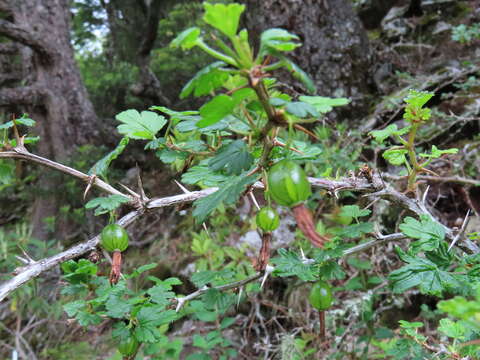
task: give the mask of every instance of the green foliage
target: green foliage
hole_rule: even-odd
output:
[[[106,197],[102,197],[91,199],[86,205],[85,203],[85,208],[90,209],[96,208],[94,214],[96,216],[111,212],[120,206],[121,204],[129,202],[129,199],[121,195],[110,195]]]
[[[108,172],[108,168],[113,160],[115,160],[125,149],[129,142],[129,137],[123,137],[115,149],[113,150],[104,157],[95,163],[95,164],[88,172],[89,175],[98,175],[106,179]]]
[[[115,118],[123,124],[117,127],[120,134],[126,135],[128,137],[134,139],[143,139],[150,140],[155,139],[155,136],[160,129],[162,129],[167,122],[164,117],[149,111],[143,111],[140,113],[135,110],[127,110],[120,113]]]
[[[474,329],[478,332],[480,332],[480,287],[477,286],[475,292],[475,297],[471,300],[466,299],[465,297],[457,296],[452,299],[440,301],[438,307],[441,311],[446,313],[451,316],[455,317],[465,322]]]
[[[443,150],[438,149],[435,145],[432,145],[431,153],[430,154],[426,153],[422,153],[418,155],[425,158],[433,159],[438,158],[445,154],[456,154],[458,151],[458,149],[454,148]]]
[[[350,103],[350,100],[346,98],[331,98],[319,96],[300,96],[299,99],[303,102],[307,103],[313,106],[319,113],[324,114],[332,111],[334,107],[346,105]]]
[[[204,301],[193,301],[180,312],[170,309],[171,302],[177,297],[172,287],[183,284],[177,277],[161,280],[153,276],[148,277],[155,284],[144,290],[134,291],[129,288],[126,280],[121,280],[118,284],[111,286],[105,277],[97,276],[98,267],[87,260],[82,259],[78,263],[72,260],[63,264],[64,279],[69,283],[61,292],[67,297],[75,300],[65,303],[64,309],[68,316],[75,318],[81,326],[95,325],[102,321],[102,317],[108,317],[114,322],[112,336],[114,340],[118,343],[119,349],[125,350],[125,344],[132,341],[136,342],[143,347],[144,354],[172,353],[180,353],[182,349],[182,343],[177,341],[168,346],[168,337],[164,334],[169,324],[193,312],[204,321],[215,321],[233,304],[232,297],[212,289],[206,292],[204,296]],[[222,336],[222,331],[226,329],[233,324],[233,319],[226,317],[221,320],[219,330],[207,334],[205,338],[198,336],[194,346],[200,347],[205,352],[203,356],[207,356],[208,351],[219,345],[223,352],[229,357],[234,357],[237,353],[230,347],[231,343]],[[207,283],[222,284],[232,279],[232,270],[218,272],[210,271],[194,274],[192,280],[197,286],[202,287]],[[154,268],[157,264],[148,264],[137,269],[131,274],[126,274],[124,279],[131,280],[137,278],[143,273]]]
[[[267,54],[275,55],[277,51],[284,52],[289,52],[302,45],[296,41],[300,40],[298,36],[290,33],[283,29],[277,28],[266,30],[261,34],[259,56],[263,56]]]
[[[13,183],[14,179],[14,175],[15,167],[13,163],[6,161],[1,160],[3,161],[0,161],[0,189],[2,189],[9,186]]]
[[[440,295],[444,292],[452,290],[457,286],[464,276],[453,273],[443,270],[435,263],[427,259],[404,255],[400,257],[407,264],[401,268],[390,273],[389,278],[392,284],[393,291],[397,293],[401,293],[413,287],[418,287],[420,291],[425,294]]]
[[[417,175],[421,172],[429,172],[426,168],[434,158],[438,158],[445,154],[453,154],[457,152],[457,149],[452,149],[440,150],[433,144],[431,154],[423,153],[417,154],[417,150],[415,146],[415,139],[420,126],[424,125],[431,118],[431,110],[423,107],[434,95],[434,93],[425,91],[419,91],[411,89],[403,100],[406,104],[403,117],[410,125],[400,129],[394,123],[383,129],[370,132],[370,134],[375,140],[381,144],[389,137],[393,138],[402,145],[396,146],[391,146],[383,152],[382,156],[391,164],[397,166],[405,165],[408,175],[408,181],[407,192],[416,192],[416,183]],[[421,162],[419,158],[427,158],[428,160]],[[407,140],[401,136],[407,134]]]
[[[405,127],[399,130],[398,131],[397,125],[393,124],[392,124],[381,130],[376,130],[371,132],[370,134],[374,137],[377,142],[382,143],[388,138],[391,137],[403,135],[409,132],[410,131],[410,127]]]
[[[397,248],[400,257],[407,265],[390,273],[389,278],[392,284],[394,291],[400,293],[412,287],[418,287],[422,293],[436,295],[440,296],[443,293],[449,291],[456,291],[460,284],[464,284],[468,281],[468,277],[464,274],[455,272],[451,272],[447,269],[450,265],[452,260],[452,256],[447,249],[447,245],[444,241],[445,231],[441,225],[434,221],[427,215],[421,217],[419,221],[408,216],[400,226],[400,230],[407,236],[418,240],[411,243],[407,253]],[[418,255],[423,253],[425,257]]]
[[[180,33],[171,43],[172,48],[180,47],[184,50],[186,50],[190,49],[195,46],[198,38],[199,38],[200,34],[200,29],[197,27],[194,27],[187,29]]]
[[[475,40],[480,39],[480,23],[476,23],[469,25],[461,24],[452,28],[451,39],[462,44],[469,44]]]
[[[435,95],[433,93],[424,91],[410,90],[407,97],[404,100],[407,105],[406,106],[404,115],[404,119],[411,123],[413,122],[426,121],[430,119],[431,113],[430,109],[422,107]]]
[[[12,148],[17,146],[17,142],[16,138],[10,139],[8,136],[10,128],[11,129],[15,126],[20,127],[25,126],[26,128],[35,126],[36,122],[30,118],[27,114],[23,114],[20,118],[14,120],[8,121],[0,125],[0,148],[4,147],[8,149]],[[35,137],[23,136],[23,144],[30,144],[35,143],[39,140],[39,136]],[[5,167],[3,168],[4,174],[2,177],[6,180],[9,178],[7,168]]]
[[[14,120],[9,121],[0,125],[0,130],[4,130],[8,129],[13,128],[14,124],[18,126],[19,125],[23,125],[28,127],[32,127],[34,126],[36,122],[28,117],[25,113],[22,117]]]
[[[316,93],[316,87],[313,81],[307,73],[296,64],[287,58],[282,56],[282,65],[292,74],[294,78],[300,81],[307,89],[308,93],[312,94]],[[301,97],[300,100],[305,101],[301,99]]]
[[[216,96],[211,100],[200,108],[200,115],[202,116],[202,120],[197,123],[197,127],[206,127],[215,124],[221,120],[228,115],[231,114],[236,105],[235,100],[231,97],[227,95],[222,94]]]
[[[208,165],[198,165],[190,168],[182,177],[182,181],[187,184],[197,184],[208,187],[217,186],[222,183],[226,182],[229,177],[220,173],[213,173]]]
[[[445,236],[445,230],[442,225],[434,221],[427,215],[420,216],[420,222],[410,217],[406,217],[403,222],[399,227],[403,234],[409,237],[420,240],[411,245],[417,247],[417,252],[421,250],[424,251],[430,251],[438,248],[443,240]]]
[[[288,113],[298,117],[301,118],[317,117],[320,115],[319,114],[315,108],[311,105],[307,103],[303,102],[291,102],[286,105],[285,109]]]
[[[248,151],[247,144],[241,140],[236,140],[220,148],[215,156],[210,159],[209,164],[209,168],[215,172],[225,169],[225,173],[228,175],[240,175],[244,171],[250,169],[253,162],[253,156]]]
[[[236,35],[241,14],[245,11],[245,5],[235,4],[236,3],[225,5],[227,4],[212,4],[205,2],[204,4],[205,14],[203,18],[206,23],[217,29],[230,38]]]
[[[222,204],[230,205],[236,203],[241,194],[245,191],[247,185],[251,185],[258,178],[255,176],[235,176],[237,177],[230,178],[228,182],[223,185],[220,189],[209,195],[201,199],[197,200],[194,204],[195,207],[192,215],[196,218],[198,223],[202,223],[210,213]]]
[[[407,163],[407,158],[408,150],[406,149],[397,149],[391,148],[387,150],[381,155],[391,164],[397,166],[406,165]]]
[[[275,264],[275,274],[282,277],[292,276],[296,276],[305,281],[315,281],[318,277],[318,270],[313,263],[305,260],[298,256],[295,252],[284,249],[279,249],[278,252],[279,257],[273,258],[271,263]]]
[[[180,94],[181,99],[188,97],[192,94],[196,97],[207,95],[219,88],[222,87],[225,82],[229,77],[227,70],[224,68],[226,64],[220,61],[217,61],[205,67],[201,70],[185,85]]]
[[[357,219],[360,217],[366,216],[370,215],[371,211],[367,209],[360,210],[359,206],[357,205],[346,205],[348,206],[343,206],[340,213],[341,216],[350,217]]]
[[[312,122],[337,106],[345,105],[349,100],[314,97],[292,101],[288,95],[277,93],[275,78],[254,80],[256,66],[265,66],[265,71],[271,71],[265,63],[266,56],[275,56],[279,61],[272,66],[286,69],[301,80],[312,93],[315,89],[312,82],[302,70],[282,54],[300,46],[297,36],[282,29],[267,30],[262,35],[260,52],[254,57],[247,30],[238,31],[239,20],[245,6],[236,4],[205,4],[205,22],[227,37],[226,41],[215,36],[215,47],[205,42],[201,26],[192,26],[178,35],[171,43],[171,49],[180,48],[186,50],[198,48],[218,61],[199,71],[182,90],[180,97],[211,95],[198,111],[178,111],[159,106],[151,107],[165,116],[148,111],[127,110],[117,115],[119,133],[125,136],[119,146],[96,164],[93,171],[105,178],[111,162],[124,151],[128,139],[149,140],[144,149],[153,149],[160,160],[178,169],[188,168],[182,177],[184,183],[205,186],[218,186],[218,190],[194,203],[193,215],[200,224],[216,209],[219,216],[210,219],[213,226],[234,221],[226,216],[225,206],[236,204],[239,198],[261,176],[251,169],[262,169],[268,161],[289,157],[305,160],[316,160],[323,151],[295,131],[281,130],[278,139],[297,148],[300,153],[279,149],[262,153],[265,148],[265,132],[271,120],[270,98],[276,97],[284,102],[279,105],[284,111],[285,122],[281,127],[300,122]],[[219,319],[234,304],[242,300],[240,296],[213,288],[241,279],[254,271],[245,261],[243,250],[219,245],[218,238],[206,232],[192,234],[191,252],[198,258],[195,265],[198,271],[191,276],[191,283],[204,291],[198,299],[188,303],[177,313],[170,308],[177,297],[172,286],[180,283],[176,280],[162,280],[149,276],[154,285],[149,288],[133,291],[127,286],[130,280],[151,268],[151,265],[126,276],[110,289],[105,278],[93,274],[93,267],[76,283],[72,283],[65,290],[65,296],[83,295],[83,299],[77,299],[65,305],[65,311],[84,325],[95,324],[101,316],[114,320],[113,338],[119,344],[141,343],[139,352],[154,354],[168,349],[165,333],[170,323],[190,314],[203,321],[220,323],[218,329],[203,335],[195,335],[193,345],[201,350],[187,357],[191,359],[210,358],[212,351],[222,354],[220,358],[234,358],[238,356],[221,332],[234,323],[232,318]],[[281,251],[280,257],[272,260],[277,276],[296,276],[303,280],[317,280],[320,272],[327,278],[340,278],[345,275],[334,259],[341,255],[326,253],[311,263],[293,253]],[[85,207],[96,208],[96,214],[111,212],[124,201],[111,196],[91,200]],[[353,216],[367,216],[368,212],[357,209]],[[178,355],[181,351],[181,343],[170,349]],[[251,291],[259,287],[253,283],[245,288]],[[67,269],[79,276],[75,267]]]

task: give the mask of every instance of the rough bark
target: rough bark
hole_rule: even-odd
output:
[[[358,10],[358,14],[363,24],[366,29],[374,29],[380,26],[382,20],[391,8],[396,5],[399,0],[371,0],[363,2],[359,5]]]
[[[16,88],[0,89],[0,106],[7,106],[8,110],[16,109],[22,112],[27,112],[37,123],[35,130],[41,137],[38,150],[40,154],[56,161],[63,161],[75,150],[76,146],[91,142],[97,135],[96,116],[80,76],[74,57],[74,52],[70,42],[70,15],[68,0],[36,0],[8,1],[2,0],[3,10],[8,5],[10,15],[8,20],[0,20],[0,34],[11,40],[11,45],[4,44],[3,48],[8,49],[18,47],[24,76],[21,83]],[[33,214],[34,236],[44,238],[48,236],[43,220],[46,217],[55,215],[58,205],[58,182],[41,175],[39,182],[39,195],[36,199]]]
[[[311,75],[317,87],[318,94],[325,96],[344,96],[351,97],[354,105],[349,110],[356,109],[355,113],[343,112],[343,116],[349,118],[358,118],[366,109],[365,95],[372,91],[372,84],[370,71],[371,59],[371,54],[366,33],[349,0],[266,0],[262,1],[252,0],[245,0],[247,5],[246,26],[254,32],[256,38],[265,29],[273,27],[279,27],[299,35],[304,45],[297,49],[292,56],[295,62]]]
[[[139,75],[138,82],[131,86],[130,90],[133,95],[145,99],[148,103],[155,104],[164,104],[169,105],[170,101],[164,94],[161,83],[153,72],[150,67],[150,56],[155,44],[157,37],[159,21],[167,15],[169,10],[176,2],[169,0],[138,1],[134,0],[108,1],[101,0],[101,4],[106,10],[108,22],[110,30],[111,51],[118,59],[129,62],[138,66],[139,70]]]
[[[154,103],[170,105],[169,99],[163,94],[162,88],[159,80],[150,68],[150,55],[155,43],[157,37],[159,22],[162,15],[161,8],[162,2],[158,0],[151,2],[147,9],[145,9],[147,14],[147,22],[145,31],[137,53],[137,61],[140,71],[140,78],[135,88],[138,92],[132,91],[135,95],[150,98]]]

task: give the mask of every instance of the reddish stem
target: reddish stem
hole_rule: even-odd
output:
[[[298,226],[304,235],[309,239],[313,246],[317,247],[322,248],[325,242],[330,240],[329,239],[317,233],[315,227],[312,214],[306,207],[303,203],[292,208]]]
[[[319,311],[319,318],[320,328],[319,335],[321,340],[323,340],[325,338],[326,334],[325,317],[325,311]]]
[[[109,280],[111,285],[116,284],[117,284],[120,278],[121,270],[122,259],[121,252],[119,251],[114,251],[113,254],[112,265]]]
[[[255,269],[258,271],[264,271],[268,262],[270,258],[270,245],[272,236],[271,232],[264,232],[262,238],[262,246],[260,250],[260,252],[255,265]]]

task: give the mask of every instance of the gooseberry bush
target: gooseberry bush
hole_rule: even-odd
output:
[[[109,223],[102,233],[101,244],[104,250],[114,254],[110,277],[101,274],[101,265],[86,259],[65,261],[61,266],[66,284],[62,291],[67,315],[85,327],[110,320],[113,340],[123,359],[180,359],[184,342],[168,333],[173,324],[189,318],[209,324],[204,331],[194,334],[190,345],[196,349],[186,359],[239,358],[238,346],[223,334],[236,323],[235,312],[241,304],[260,293],[271,277],[282,277],[312,290],[307,295],[312,311],[319,311],[321,344],[315,341],[316,335],[299,337],[293,359],[308,358],[325,346],[335,346],[334,335],[343,338],[351,328],[341,322],[342,303],[335,300],[335,292],[361,290],[367,295],[356,305],[362,313],[354,320],[367,325],[354,358],[441,359],[478,356],[478,345],[473,341],[478,337],[480,306],[477,284],[479,277],[479,255],[469,246],[451,246],[456,234],[435,219],[421,201],[417,178],[424,173],[435,175],[428,167],[433,159],[456,153],[456,149],[441,150],[434,146],[427,153],[419,150],[415,141],[417,132],[432,116],[426,105],[435,94],[411,89],[405,97],[404,120],[407,125],[400,129],[393,124],[371,133],[373,146],[384,149],[382,156],[390,165],[403,167],[406,186],[398,191],[384,181],[367,165],[352,176],[341,174],[336,178],[331,176],[332,169],[319,160],[328,152],[318,142],[329,132],[314,125],[335,107],[348,105],[349,99],[317,96],[313,81],[286,55],[301,45],[298,36],[280,28],[267,29],[261,34],[258,49],[252,47],[248,30],[238,28],[244,5],[204,3],[204,21],[209,27],[207,32],[197,27],[185,30],[172,41],[171,46],[188,51],[196,47],[210,56],[213,62],[198,72],[182,89],[180,98],[192,96],[208,100],[197,110],[179,111],[156,105],[146,111],[126,110],[117,115],[118,131],[123,137],[116,148],[96,163],[89,172],[91,179],[97,178],[108,184],[110,165],[125,151],[132,140],[142,142],[146,151],[153,151],[159,160],[182,173],[180,183],[204,189],[191,194],[196,225],[207,230],[216,217],[236,208],[241,198],[250,199],[257,209],[250,224],[259,231],[263,243],[252,265],[239,248],[224,248],[213,240],[209,230],[194,235],[191,250],[202,259],[189,280],[197,289],[189,294],[181,294],[182,281],[175,277],[161,279],[148,273],[158,264],[145,264],[129,273],[121,273],[122,252],[128,257],[128,238],[117,215],[121,206],[134,206],[140,214],[154,208],[155,200],[129,190],[129,196],[115,192],[108,196],[91,199],[85,206],[99,216],[109,215]],[[377,290],[388,288],[391,297],[401,297],[408,289],[439,298],[458,296],[440,303],[439,338],[429,338],[421,334],[422,323],[402,321],[400,334],[374,331],[375,303],[382,296]],[[373,213],[369,208],[354,204],[339,206],[330,216],[331,226],[312,210],[336,197],[351,196],[358,191],[407,208],[409,214],[399,221],[399,233],[381,235],[379,225],[367,219]],[[390,273],[371,275],[371,263],[355,255],[386,241],[410,239],[406,246],[396,246],[396,253],[404,265]],[[297,225],[296,242],[273,253],[271,246],[283,217],[291,217]],[[308,96],[285,90],[275,76],[278,69],[288,72]],[[330,325],[339,324],[330,335],[325,326],[325,314],[333,316]],[[357,275],[346,281],[345,265],[356,269]],[[345,353],[339,352],[331,358],[344,358]],[[15,143],[3,143],[5,147],[16,147]]]

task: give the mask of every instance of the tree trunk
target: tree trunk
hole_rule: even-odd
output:
[[[256,38],[264,30],[274,27],[283,28],[299,36],[304,46],[297,49],[292,56],[295,62],[307,72],[314,80],[319,95],[334,97],[350,97],[353,101],[349,111],[342,110],[342,118],[357,119],[366,111],[366,95],[373,90],[373,84],[370,72],[371,54],[366,33],[352,7],[349,0],[245,0],[247,5],[246,26],[249,30],[253,30]]]
[[[100,0],[107,14],[108,23],[110,30],[110,42],[111,52],[121,60],[129,62],[138,66],[139,72],[139,77],[137,83],[133,84],[130,88],[131,93],[135,96],[144,99],[148,104],[157,105],[170,105],[170,101],[164,93],[162,85],[150,67],[150,57],[157,38],[159,23],[160,20],[168,15],[168,11],[177,3],[182,1],[162,0],[139,1],[135,0],[110,1]]]
[[[20,110],[28,113],[37,123],[35,129],[41,139],[39,143],[38,151],[41,155],[57,161],[65,161],[74,151],[78,145],[86,144],[98,137],[97,120],[94,110],[81,79],[74,57],[74,53],[70,40],[70,14],[68,0],[28,0],[16,1],[0,0],[0,9],[9,13],[8,20],[0,20],[0,34],[11,40],[18,50],[23,69],[22,83],[10,88],[0,88],[0,106],[6,106],[11,110],[12,106],[23,105]],[[45,217],[54,216],[58,208],[58,199],[61,194],[58,177],[41,176],[37,188],[40,190],[35,202],[33,216],[34,236],[45,239],[48,235],[47,229],[43,221]]]

